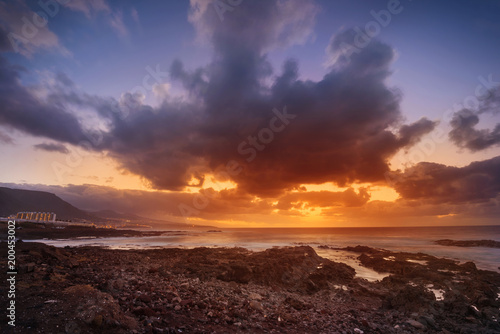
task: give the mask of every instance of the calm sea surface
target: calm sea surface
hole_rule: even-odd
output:
[[[208,247],[243,247],[253,250],[261,250],[277,246],[310,245],[322,256],[351,265],[357,270],[358,275],[373,280],[384,277],[360,266],[354,258],[360,254],[320,249],[316,248],[321,245],[336,247],[363,245],[396,251],[421,252],[436,256],[454,259],[461,261],[474,261],[479,268],[493,270],[499,272],[500,260],[500,249],[479,247],[467,248],[435,245],[434,241],[441,239],[466,240],[477,240],[486,239],[500,241],[500,226],[466,226],[464,227],[418,227],[376,228],[274,228],[220,229],[221,232],[208,232],[209,229],[201,230],[171,231],[166,235],[155,237],[131,238],[105,238],[62,240],[37,240],[52,245],[62,247],[67,245],[72,246],[92,245],[109,247],[115,249],[138,249],[164,247],[175,247],[190,248],[203,246]]]

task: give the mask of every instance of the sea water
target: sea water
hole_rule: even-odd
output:
[[[459,227],[394,227],[360,228],[264,228],[222,229],[218,232],[209,232],[211,229],[187,229],[183,231],[166,231],[165,235],[150,237],[130,237],[59,240],[33,240],[60,247],[69,246],[95,246],[108,247],[114,249],[139,249],[169,247],[191,248],[198,247],[242,247],[257,251],[274,247],[287,246],[308,245],[314,248],[319,255],[335,261],[343,262],[355,268],[359,276],[372,280],[377,280],[386,276],[360,266],[356,258],[360,254],[330,249],[320,248],[318,246],[341,247],[361,245],[385,249],[393,251],[420,252],[435,256],[449,258],[462,262],[471,261],[475,262],[478,268],[500,272],[500,248],[440,246],[434,242],[440,239],[465,240],[480,240],[484,239],[500,241],[500,226],[461,226]]]

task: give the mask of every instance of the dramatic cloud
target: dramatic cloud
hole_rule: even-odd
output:
[[[68,95],[62,100],[58,99],[55,95],[48,95],[45,100],[41,98],[31,89],[21,84],[20,73],[23,69],[9,64],[4,58],[0,57],[0,106],[0,124],[10,126],[35,136],[39,136],[53,139],[59,141],[75,144],[80,144],[81,142],[88,141],[88,136],[84,132],[79,121],[76,116],[66,110],[70,99]]]
[[[121,85],[108,85],[106,80],[128,80],[142,69],[140,61],[152,43],[146,32],[140,42],[130,28],[142,30],[138,13],[130,4],[112,8],[105,0],[71,0],[57,7],[61,16],[43,25],[35,13],[41,5],[35,1],[14,0],[0,3],[0,52],[16,51],[31,58],[42,50],[65,51],[54,31],[60,32],[77,56],[77,66],[67,59],[30,59],[13,54],[0,58],[0,128],[0,144],[31,142],[17,139],[23,135],[40,137],[34,149],[68,154],[68,148],[82,147],[94,153],[84,165],[107,164],[100,175],[82,175],[78,165],[67,182],[91,182],[119,186],[142,179],[151,191],[123,190],[94,185],[45,186],[24,185],[29,188],[53,192],[79,207],[90,210],[109,209],[152,217],[168,217],[181,222],[186,216],[210,220],[265,221],[270,224],[281,219],[344,221],[374,217],[398,220],[402,217],[430,217],[428,221],[460,216],[495,218],[500,214],[500,157],[460,167],[424,162],[402,171],[391,171],[389,162],[399,152],[407,152],[436,127],[438,122],[424,118],[409,124],[401,109],[402,93],[390,84],[396,51],[376,38],[359,38],[359,31],[342,27],[325,45],[307,44],[315,40],[314,27],[321,11],[313,0],[259,0],[237,1],[190,0],[189,20],[199,41],[210,54],[186,58],[185,32],[179,35],[182,47],[173,47],[172,40],[157,39],[151,52],[152,60],[161,52],[175,52],[189,60],[147,67],[140,91],[137,81],[133,92],[116,92]],[[497,146],[500,142],[500,123],[487,121],[500,112],[500,87],[486,92],[495,83],[490,75],[475,92],[486,93],[475,100],[465,99],[470,105],[452,115],[449,138],[456,145],[474,152]],[[300,61],[288,58],[276,67],[276,59],[282,59],[283,49],[291,47],[290,52],[311,61],[311,54],[326,49],[328,60],[322,77],[316,75],[319,68],[307,63],[308,72],[302,74]],[[120,58],[113,33],[100,35],[102,26],[139,46]],[[112,92],[121,98],[87,94],[64,73],[51,71],[55,68],[68,71],[85,87]],[[134,67],[129,74],[118,73],[119,63]],[[110,170],[135,175],[108,179]],[[391,203],[373,199],[395,198],[394,188],[401,196]],[[93,21],[90,29],[72,23],[77,22]],[[141,13],[148,8],[136,4]],[[26,64],[32,71],[15,64]],[[322,34],[327,26],[320,22]],[[94,86],[93,80],[105,80]],[[427,75],[431,69],[421,68]],[[342,20],[333,24],[335,30]]]
[[[476,151],[483,150],[496,145],[500,144],[500,123],[495,126],[492,130],[485,129],[479,130],[476,127],[480,120],[478,115],[468,109],[464,109],[454,114],[454,115],[450,123],[453,128],[449,134],[450,139],[459,147],[466,148],[472,151]]]
[[[423,118],[418,121],[410,125],[404,125],[399,129],[400,139],[401,143],[406,146],[411,146],[415,144],[419,141],[422,136],[432,131],[436,127],[437,123],[424,118]]]
[[[419,226],[460,225],[497,224],[500,213],[500,196],[497,197],[486,202],[469,202],[438,204],[429,203],[424,200],[406,200],[402,199],[394,202],[376,201],[369,202],[361,207],[345,208],[341,210],[334,208],[322,211],[326,218],[335,215],[335,220],[343,222],[351,226],[358,224],[362,226]]]
[[[36,190],[54,193],[58,196],[81,209],[92,211],[111,210],[123,213],[131,213],[153,218],[158,217],[164,217],[179,222],[184,222],[187,217],[197,217],[209,220],[234,219],[249,219],[251,214],[271,214],[273,209],[272,204],[268,201],[258,200],[235,189],[224,190],[217,192],[212,189],[204,190],[196,193],[125,190],[109,187],[86,184],[82,185],[52,186],[43,185],[0,183],[3,186],[11,188]],[[202,209],[199,206],[204,203],[200,198],[201,194],[205,194],[210,197],[210,204]],[[184,206],[184,211],[179,210],[179,204]],[[199,202],[200,205],[192,205]]]
[[[332,181],[342,186],[357,182],[381,181],[389,169],[387,160],[399,150],[412,145],[434,128],[435,123],[425,119],[401,127],[397,134],[391,130],[401,124],[402,118],[399,108],[400,96],[397,91],[386,86],[385,80],[390,74],[389,66],[393,58],[392,48],[375,40],[352,57],[352,61],[334,68],[319,82],[299,80],[298,63],[291,60],[285,63],[281,73],[272,78],[272,69],[262,50],[269,46],[265,29],[257,25],[262,38],[251,34],[247,42],[245,34],[232,36],[229,29],[213,29],[213,40],[230,39],[239,40],[236,44],[215,43],[217,57],[209,66],[188,72],[178,60],[171,67],[172,78],[181,82],[192,98],[192,103],[165,103],[157,110],[142,105],[127,118],[114,123],[108,137],[110,154],[123,164],[125,168],[150,180],[153,187],[180,191],[194,178],[202,179],[199,175],[225,171],[227,163],[238,162],[231,177],[243,191],[261,196],[275,197],[284,191],[304,183],[322,183]],[[228,14],[223,23],[231,25],[236,10]],[[217,20],[206,22],[202,20],[203,24],[222,24]],[[337,37],[344,39],[351,35],[349,31]],[[262,47],[246,48],[253,44],[263,43]],[[252,30],[252,20],[248,18],[250,26],[242,28]],[[271,86],[262,83],[271,79]],[[243,4],[238,10],[247,10]],[[285,21],[278,26],[288,26]]]
[[[441,164],[422,162],[404,171],[404,173],[398,172],[393,173],[392,178],[394,188],[401,195],[403,199],[410,200],[417,200],[435,204],[449,203],[484,202],[494,199],[500,194],[500,157],[496,157],[491,159],[478,162],[474,162],[467,166],[463,167],[458,167],[446,166]]]
[[[342,192],[323,191],[303,193],[290,193],[279,198],[274,203],[270,200],[258,199],[237,189],[227,189],[216,191],[210,188],[195,193],[175,192],[157,192],[133,190],[121,190],[110,187],[85,184],[81,185],[53,186],[35,185],[1,184],[6,187],[32,189],[54,193],[70,203],[80,208],[91,211],[105,210],[109,209],[124,213],[132,213],[149,217],[169,217],[174,220],[181,221],[189,217],[195,217],[210,220],[236,219],[241,220],[252,220],[252,215],[269,215],[273,213],[301,216],[304,210],[315,210],[316,206],[324,209],[335,208],[335,215],[339,212],[339,208],[358,207],[366,203],[370,196],[365,189],[360,189],[358,193],[350,188]]]
[[[151,218],[159,218],[176,222],[186,222],[185,218],[194,217],[206,220],[213,224],[229,220],[255,222],[256,217],[267,217],[269,223],[278,225],[285,220],[289,223],[313,213],[330,223],[334,221],[347,226],[365,225],[386,226],[449,224],[477,224],[479,220],[484,224],[496,223],[500,212],[500,196],[478,201],[472,194],[468,201],[449,202],[431,199],[424,196],[412,199],[400,199],[394,202],[376,201],[368,201],[369,195],[365,189],[361,189],[357,192],[352,189],[338,192],[321,191],[289,193],[273,200],[259,199],[235,189],[228,189],[217,191],[210,189],[194,193],[127,190],[89,184],[79,185],[56,186],[24,184],[0,183],[1,187],[45,191],[53,193],[79,208],[90,211],[111,210],[123,213],[135,214]],[[288,216],[292,220],[286,220]]]
[[[55,143],[43,143],[35,145],[34,144],[34,148],[38,150],[42,150],[50,152],[57,152],[65,154],[69,153],[69,151],[64,145]]]
[[[477,129],[480,119],[480,115],[485,114],[496,114],[500,113],[500,87],[497,87],[490,91],[488,97],[481,100],[477,110],[463,109],[455,113],[450,122],[452,129],[449,134],[449,139],[461,148],[466,148],[473,152],[483,150],[500,144],[500,123],[496,124],[493,129]]]
[[[413,124],[403,125],[399,105],[401,98],[399,92],[386,84],[395,51],[375,39],[351,56],[349,62],[339,60],[320,81],[300,80],[299,63],[288,60],[280,73],[274,74],[266,54],[271,49],[305,42],[311,34],[317,8],[312,2],[286,1],[249,1],[225,14],[223,23],[209,1],[194,1],[190,20],[214,47],[214,58],[207,66],[190,71],[178,60],[170,68],[171,79],[182,82],[189,98],[185,100],[165,100],[157,109],[144,104],[140,95],[125,94],[120,102],[110,98],[90,96],[76,91],[63,76],[56,77],[56,82],[67,82],[60,85],[54,85],[41,97],[19,84],[19,72],[2,62],[1,103],[7,107],[1,110],[0,121],[31,134],[73,144],[88,139],[79,120],[68,110],[72,107],[95,110],[107,128],[101,133],[102,143],[92,148],[104,150],[124,168],[147,179],[154,188],[179,191],[195,182],[201,186],[205,177],[210,174],[219,179],[231,178],[241,192],[264,197],[275,198],[300,185],[333,182],[342,187],[358,182],[384,181],[384,173],[389,171],[388,160],[401,149],[413,145],[434,128],[435,122],[422,119]],[[349,41],[354,35],[349,29],[332,38],[330,49],[334,52],[340,41]]]

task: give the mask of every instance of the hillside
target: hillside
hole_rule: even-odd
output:
[[[182,223],[173,222],[142,217],[131,213],[126,214],[116,212],[112,210],[104,210],[92,212],[85,211],[78,208],[63,200],[54,194],[50,192],[15,189],[0,187],[0,217],[6,217],[10,215],[25,211],[42,212],[55,212],[58,220],[85,219],[95,223],[104,222],[113,222],[117,223],[127,221],[134,224],[136,223],[145,224],[156,227],[184,228],[190,225]],[[197,226],[201,228],[206,226]]]
[[[55,194],[41,191],[36,191],[15,189],[0,187],[0,216],[5,217],[15,213],[24,211],[45,212],[55,212],[57,215],[57,219],[67,220],[68,219],[84,219],[91,220],[96,218],[90,215],[58,197]]]

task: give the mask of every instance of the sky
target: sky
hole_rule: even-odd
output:
[[[53,192],[81,209],[92,211],[107,209],[170,221],[233,227],[320,227],[486,225],[500,223],[500,2],[494,0],[470,1],[392,0],[388,1],[266,0],[115,1],[111,0],[0,0],[0,181],[0,186]]]

